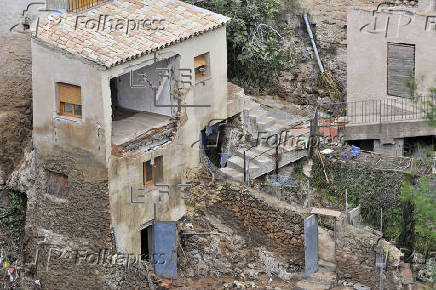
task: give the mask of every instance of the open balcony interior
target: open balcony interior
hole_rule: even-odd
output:
[[[176,83],[174,79],[174,70],[175,58],[170,58],[159,61],[122,75],[111,79],[110,81],[112,108],[112,143],[116,145],[121,145],[131,141],[143,135],[152,129],[164,127],[176,116],[177,110],[177,104],[174,100],[173,96],[176,89]]]
[[[171,118],[167,116],[159,114],[154,113],[137,111],[125,109],[119,109],[116,116],[120,119],[114,119],[112,123],[113,128],[112,141],[115,145],[120,145],[130,141],[144,134],[150,130],[154,128],[160,128],[170,123]]]

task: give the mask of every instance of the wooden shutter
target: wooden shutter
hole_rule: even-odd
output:
[[[82,104],[81,99],[81,87],[63,83],[58,83],[58,90],[59,102],[69,103],[73,104],[80,105]]]
[[[70,0],[70,10],[74,10],[82,8],[84,8],[92,6],[96,3],[98,2],[102,2],[102,0]]]
[[[387,74],[388,95],[392,96],[405,97],[410,97],[410,89],[406,87],[406,83],[411,81],[415,76],[415,45],[408,44],[404,44],[388,43]]]
[[[200,55],[194,58],[194,68],[196,68],[207,65],[205,54],[201,54],[203,55]]]
[[[148,184],[153,183],[153,166],[152,166],[150,161],[148,161],[143,163],[143,176],[144,184]]]

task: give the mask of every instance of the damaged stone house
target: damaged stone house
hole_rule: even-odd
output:
[[[431,53],[436,50],[436,5],[434,1],[419,1],[419,5],[404,5],[396,6],[388,4],[381,4],[369,7],[350,7],[348,11],[347,38],[347,124],[345,130],[346,139],[366,149],[394,156],[409,156],[418,154],[422,147],[435,145],[435,139],[436,129],[429,127],[426,122],[426,115],[431,108],[427,102],[435,103],[434,95],[429,92],[429,88],[434,88],[436,84],[436,73],[434,69],[436,62]],[[416,92],[419,96],[415,102],[412,98],[415,82],[417,86]]]
[[[41,240],[72,245],[89,244],[103,247],[112,243],[117,251],[151,257],[152,221],[177,221],[185,214],[182,186],[184,169],[199,164],[198,146],[190,146],[199,139],[200,132],[214,120],[227,118],[227,72],[226,25],[228,18],[180,1],[119,0],[99,3],[88,9],[72,12],[69,6],[57,13],[51,14],[37,23],[32,37],[33,141],[37,165],[41,173],[41,191],[29,199],[28,220],[36,242]]]

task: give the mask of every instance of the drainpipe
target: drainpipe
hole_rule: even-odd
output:
[[[247,181],[246,174],[247,170],[246,172],[246,152],[244,149],[244,154],[243,159],[244,157],[244,164],[243,162],[244,166],[244,183],[248,182]]]
[[[324,69],[321,61],[319,56],[316,44],[314,40],[313,34],[311,30],[307,14],[308,13],[304,14],[304,18],[306,25],[307,31],[309,35],[312,45],[315,56],[317,60],[320,71],[322,74],[324,71]]]
[[[276,146],[275,150],[276,160],[276,166],[275,170],[276,174],[276,181],[278,181],[279,167],[279,161],[278,150],[279,146],[280,136],[279,134],[276,134]]]

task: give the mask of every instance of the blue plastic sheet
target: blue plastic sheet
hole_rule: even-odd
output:
[[[346,151],[341,153],[340,156],[346,159],[351,159],[357,157],[360,153],[361,151],[359,147],[353,145]]]

